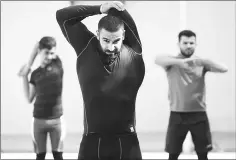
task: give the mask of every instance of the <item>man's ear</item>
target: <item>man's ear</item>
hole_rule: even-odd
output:
[[[176,44],[179,49],[180,47],[180,42],[176,42],[178,43]]]
[[[96,36],[99,41],[99,31],[97,29],[96,33],[97,35]]]
[[[124,29],[123,34],[122,40],[126,39],[125,38],[125,31]]]

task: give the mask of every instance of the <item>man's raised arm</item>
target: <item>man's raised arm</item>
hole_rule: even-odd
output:
[[[87,5],[75,5],[77,6],[72,6],[61,9],[56,12],[56,18],[59,25],[63,34],[67,40],[72,46],[75,50],[78,56],[81,53],[87,45],[88,43],[94,35],[94,34],[87,29],[87,28],[81,21],[87,17],[95,15],[101,14],[100,9],[100,5],[93,5],[95,6]]]

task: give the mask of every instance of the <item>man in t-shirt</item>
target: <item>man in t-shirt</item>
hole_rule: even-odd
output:
[[[80,5],[67,7],[57,11],[56,16],[57,20],[62,32],[66,39],[75,50],[77,57],[77,73],[83,97],[84,105],[84,134],[80,146],[78,159],[92,160],[105,159],[127,159],[125,160],[133,159],[138,160],[142,158],[138,139],[136,134],[135,121],[135,106],[136,96],[144,77],[145,68],[142,56],[142,47],[138,32],[134,21],[121,2],[107,2],[101,5]],[[91,32],[87,28],[81,21],[87,17],[100,14],[108,14],[99,20],[96,36]]]
[[[213,149],[212,148],[211,132],[210,129],[209,122],[206,111],[205,94],[205,74],[208,72],[220,72],[222,73],[227,72],[227,68],[225,66],[208,59],[204,59],[193,55],[196,47],[196,34],[189,30],[184,30],[179,33],[179,43],[180,53],[176,56],[165,55],[157,56],[154,63],[163,67],[167,73],[167,75],[169,86],[169,92],[170,110],[171,110],[168,127],[166,139],[166,144],[165,151],[169,153],[169,160],[177,160],[179,155],[182,151],[182,146],[186,136],[187,132],[190,131],[191,133],[197,155],[199,160],[206,160],[208,152]]]
[[[35,98],[33,112],[32,137],[35,151],[36,155],[36,160],[44,160],[46,155],[47,147],[47,138],[48,134],[50,135],[52,152],[55,160],[63,160],[63,145],[65,134],[65,130],[63,116],[62,98],[63,80],[63,70],[62,63],[59,57],[56,53],[56,41],[54,37],[45,36],[36,44],[30,56],[29,62],[20,69],[19,76],[21,76],[23,80],[23,87],[26,100],[31,104]],[[28,76],[31,70],[31,67],[37,55],[40,57],[40,66],[35,69],[32,73],[29,81]]]

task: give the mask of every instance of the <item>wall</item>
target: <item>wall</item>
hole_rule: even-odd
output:
[[[235,131],[235,84],[235,13],[234,2],[187,2],[183,8],[178,1],[150,1],[146,2],[138,1],[127,1],[126,6],[128,10],[133,17],[137,25],[143,46],[143,53],[146,69],[145,79],[139,91],[137,99],[137,132],[165,131],[167,126],[169,111],[169,103],[167,97],[168,86],[165,72],[159,67],[154,64],[154,57],[159,54],[164,53],[169,53],[174,55],[178,53],[177,42],[177,36],[180,30],[185,27],[191,29],[197,33],[198,46],[196,54],[218,60],[226,63],[229,68],[229,72],[225,74],[215,74],[211,73],[207,75],[207,97],[208,111],[213,130],[218,131]],[[56,22],[55,15],[56,10],[69,5],[68,1],[34,2],[27,1],[21,2],[6,2],[1,2],[1,111],[1,134],[24,134],[29,133],[31,122],[33,105],[26,103],[23,95],[22,80],[16,75],[19,69],[28,59],[34,44],[44,35],[50,35],[55,37],[58,42],[58,52],[63,61],[65,71],[64,82],[63,101],[68,132],[82,132],[83,128],[83,103],[76,72],[76,55],[73,50],[64,38]],[[98,21],[103,15],[99,15],[83,20],[90,30],[95,33]],[[90,1],[89,4],[100,4],[100,2],[94,2]],[[34,68],[38,66],[38,60],[35,61]],[[88,2],[80,1],[81,5]]]

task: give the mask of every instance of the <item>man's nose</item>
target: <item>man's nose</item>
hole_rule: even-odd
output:
[[[191,44],[187,44],[187,48],[189,49],[193,47],[192,46]]]
[[[50,60],[53,59],[53,55],[49,54],[51,55],[49,55],[46,57]]]
[[[115,46],[113,44],[109,44],[108,47],[109,52],[110,51],[114,51]]]

